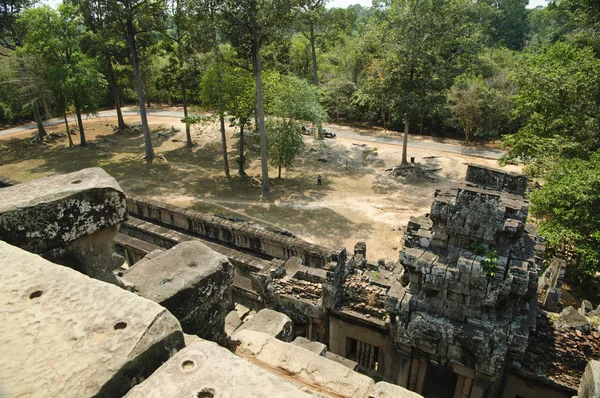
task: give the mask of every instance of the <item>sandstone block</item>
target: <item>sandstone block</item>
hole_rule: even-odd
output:
[[[238,353],[263,365],[278,370],[299,381],[323,390],[328,393],[343,397],[367,397],[372,390],[375,382],[368,377],[353,371],[342,365],[319,356],[307,350],[278,340],[266,334],[249,330],[244,330],[235,334],[241,343],[237,349]]]
[[[370,396],[374,398],[421,398],[422,396],[414,392],[408,390],[400,386],[385,382],[379,382],[375,384],[373,393]]]
[[[202,340],[184,348],[162,366],[150,377],[142,383],[131,390],[125,397],[130,398],[168,398],[191,397],[209,398],[216,397],[291,397],[295,398],[321,396],[304,390],[288,381],[246,361],[214,343]]]
[[[0,241],[0,309],[0,344],[2,351],[0,358],[0,377],[1,395],[11,397],[116,397],[124,395],[130,388],[149,375],[184,345],[183,335],[178,320],[161,306],[113,285],[95,280],[68,268],[53,264],[42,258]]]
[[[4,188],[0,197],[0,239],[34,253],[41,253],[51,249],[62,247],[78,238],[120,223],[126,219],[126,206],[125,195],[115,179],[100,168],[89,168],[72,173],[52,176]]]
[[[234,337],[237,337],[240,332],[244,330],[254,331],[263,333],[283,341],[291,341],[292,333],[292,320],[285,314],[269,309],[262,309],[249,320],[239,327],[234,333]]]
[[[600,398],[600,361],[591,360],[587,365],[583,375],[581,381],[578,391],[578,398]]]
[[[161,304],[177,317],[181,323],[184,332],[215,341],[221,341],[225,339],[224,327],[226,314],[226,304],[231,281],[233,277],[233,268],[226,257],[214,251],[204,244],[198,241],[191,241],[181,243],[165,252],[151,258],[145,258],[139,262],[126,273],[123,278],[127,282],[133,284],[136,290],[141,296]]]
[[[303,337],[299,336],[291,343],[300,347],[310,351],[320,356],[325,356],[327,349],[326,345],[322,343],[315,341],[311,341]]]
[[[574,328],[584,331],[588,331],[590,327],[590,324],[586,317],[582,315],[573,307],[566,307],[560,314],[554,325],[556,329],[561,330],[563,329]]]

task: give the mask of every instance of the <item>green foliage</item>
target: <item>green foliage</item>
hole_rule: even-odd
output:
[[[487,79],[480,76],[464,75],[458,77],[448,95],[448,99],[453,115],[460,123],[465,133],[465,140],[468,144],[475,137],[495,138],[506,132],[510,126],[510,114],[513,104],[512,97],[513,85],[509,83],[502,70]]]
[[[483,257],[481,261],[482,266],[484,274],[492,278],[496,276],[496,268],[497,270],[499,256],[496,250],[489,250],[475,242],[471,242],[470,249],[476,256]]]
[[[279,169],[279,177],[281,177],[281,167],[288,168],[292,167],[296,157],[304,146],[301,133],[300,134],[302,122],[311,122],[319,127],[326,119],[326,113],[320,104],[317,90],[306,81],[292,76],[287,76],[272,72],[265,75],[265,110],[274,117],[269,118],[266,123],[267,141],[267,150],[270,164]]]
[[[517,133],[506,137],[505,142],[510,148],[504,162],[522,160],[528,165],[530,174],[539,174],[550,168],[559,158],[586,157],[600,148],[600,82],[597,78],[600,74],[600,61],[589,48],[579,49],[569,44],[558,42],[545,52],[528,57],[526,62],[522,62],[515,72],[513,78],[520,88],[515,100],[514,117],[522,121],[523,125]]]
[[[544,186],[531,194],[531,213],[540,219],[540,234],[546,238],[548,246],[556,252],[565,256],[573,253],[579,259],[579,267],[585,274],[593,276],[600,268],[600,152],[595,152],[589,160],[579,159],[564,159],[559,161],[550,173],[546,177]]]
[[[279,118],[267,118],[265,127],[267,136],[267,149],[269,162],[273,167],[277,167],[279,171],[278,178],[281,178],[281,169],[292,167],[296,157],[304,146],[299,124],[290,119],[286,120]]]
[[[72,104],[85,113],[90,114],[97,112],[107,83],[103,76],[99,71],[99,66],[96,60],[88,57],[81,51],[81,43],[85,34],[80,28],[81,21],[77,16],[73,7],[66,5],[62,5],[57,12],[47,6],[26,10],[20,18],[18,22],[26,33],[23,39],[23,46],[18,50],[18,54],[25,54],[38,56],[44,64],[43,76],[47,86],[52,92],[60,114],[65,113]]]
[[[498,260],[499,258],[497,253],[494,249],[486,254],[482,261],[483,268],[484,274],[492,278],[496,276],[496,271],[498,264]]]
[[[481,246],[476,242],[472,242],[470,246],[470,250],[476,255],[479,256],[483,256],[486,252],[486,251],[485,247]]]

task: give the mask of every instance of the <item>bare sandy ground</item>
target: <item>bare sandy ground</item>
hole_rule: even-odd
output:
[[[260,162],[255,137],[247,137],[249,156],[248,178],[236,177],[237,165],[232,159],[237,155],[238,132],[227,128],[229,161],[233,178],[229,180],[224,176],[219,134],[216,123],[193,129],[194,149],[186,149],[184,127],[178,118],[149,116],[149,120],[156,152],[166,157],[147,166],[143,160],[143,137],[138,133],[116,134],[112,132],[113,118],[100,118],[86,121],[86,138],[92,144],[87,148],[66,148],[67,136],[57,137],[43,145],[28,145],[33,130],[0,138],[0,175],[24,181],[55,173],[62,173],[93,166],[103,167],[117,179],[126,192],[143,195],[175,205],[207,212],[239,217],[252,221],[289,230],[308,241],[329,246],[341,244],[351,252],[357,241],[366,241],[368,259],[373,262],[380,258],[396,261],[402,245],[402,230],[411,216],[421,215],[428,212],[436,189],[443,188],[463,180],[469,162],[498,168],[497,161],[437,151],[409,148],[409,156],[414,156],[417,163],[430,170],[431,179],[393,177],[386,170],[400,163],[402,147],[389,144],[376,144],[355,139],[339,138],[320,142],[305,136],[306,147],[293,170],[284,170],[282,180],[276,180],[276,169],[270,168],[272,193],[265,197],[260,196]],[[49,132],[64,133],[64,125],[49,127]],[[137,124],[139,117],[126,117],[126,123]],[[520,166],[507,166],[508,171],[521,171]],[[323,186],[317,186],[317,175],[323,176]],[[75,144],[79,143],[78,135],[72,135]],[[348,127],[333,126],[350,132]]]

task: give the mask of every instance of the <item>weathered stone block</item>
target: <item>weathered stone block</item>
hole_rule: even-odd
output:
[[[286,315],[282,313],[268,309],[263,309],[238,328],[234,334],[235,338],[242,330],[249,330],[263,333],[283,341],[291,341],[293,324],[291,319]]]
[[[179,352],[162,366],[150,377],[142,383],[131,390],[125,397],[130,398],[169,398],[192,397],[206,398],[219,397],[313,397],[318,395],[302,389],[290,382],[246,361],[214,343],[202,340],[187,347]]]
[[[278,340],[266,334],[248,330],[237,332],[236,336],[241,342],[236,352],[265,366],[278,370],[299,381],[323,390],[331,394],[343,397],[367,397],[373,388],[375,382],[368,377],[355,372],[344,366],[296,346]]]
[[[375,398],[419,398],[423,396],[408,390],[400,386],[385,382],[379,382],[375,384],[373,393],[369,396]]]
[[[133,284],[136,290],[141,296],[161,304],[175,315],[180,321],[185,332],[197,335],[203,338],[219,342],[225,339],[224,323],[227,312],[226,306],[231,282],[233,275],[233,268],[226,257],[214,251],[204,244],[198,241],[182,242],[174,247],[150,259],[146,258],[139,262],[126,273],[123,278],[127,282]]]
[[[328,347],[324,344],[316,341],[311,341],[303,337],[299,336],[291,343],[300,347],[308,350],[320,356],[325,356]]]
[[[578,391],[578,398],[600,398],[600,361],[591,360],[587,365],[581,380],[580,385]]]
[[[35,396],[54,397],[116,397],[124,395],[132,386],[148,376],[184,345],[183,333],[177,319],[161,306],[110,284],[98,281],[10,245],[0,242],[0,330],[0,387],[2,396],[15,397]]]
[[[80,237],[88,235],[100,230],[120,223],[126,219],[126,206],[125,195],[115,179],[100,168],[89,168],[72,173],[52,176],[2,189],[0,197],[0,239],[34,253],[41,253],[54,248],[63,247]]]
[[[590,327],[590,324],[586,317],[580,314],[575,308],[570,306],[564,309],[560,314],[554,325],[556,329],[561,330],[563,329],[574,328],[585,331],[588,331]]]

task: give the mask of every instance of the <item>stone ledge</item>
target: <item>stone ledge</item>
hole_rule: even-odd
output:
[[[240,355],[253,361],[262,366],[273,369],[286,375],[299,383],[309,386],[317,390],[334,396],[347,397],[369,397],[373,396],[380,397],[421,397],[417,394],[412,395],[401,387],[393,388],[383,385],[376,389],[374,381],[370,378],[354,371],[347,367],[298,346],[280,341],[263,333],[246,330],[237,332],[235,337],[241,342],[236,351]],[[406,391],[407,395],[398,395],[398,392]]]
[[[178,321],[160,305],[142,298],[113,285],[95,280],[70,269],[49,262],[40,257],[0,241],[0,278],[3,282],[0,289],[0,344],[2,351],[0,358],[0,383],[2,396],[89,397],[120,397],[134,385],[148,376],[172,355],[184,346],[183,335]]]
[[[196,342],[182,350],[162,366],[149,378],[139,385],[135,387],[127,394],[125,398],[155,398],[204,397],[287,397],[291,398],[316,397],[324,397],[323,395],[304,390],[290,382],[246,361],[214,343],[202,340]]]

